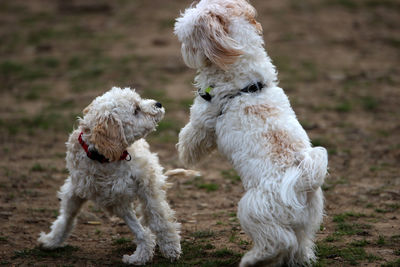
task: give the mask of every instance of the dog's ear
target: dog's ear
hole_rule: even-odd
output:
[[[90,142],[94,144],[97,150],[103,155],[111,161],[115,161],[119,159],[128,145],[124,133],[121,121],[117,118],[116,118],[111,114],[107,114],[101,117],[93,129],[90,139]]]
[[[239,56],[243,54],[237,42],[228,35],[228,20],[227,15],[217,14],[211,11],[207,11],[204,13],[196,16],[194,9],[188,9],[182,17],[178,18],[175,27],[175,33],[182,43],[182,54],[185,64],[192,68],[198,68],[203,66],[206,58],[219,67],[225,70],[236,61]]]

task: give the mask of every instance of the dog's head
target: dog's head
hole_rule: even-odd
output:
[[[162,119],[165,112],[161,104],[154,100],[146,99],[142,99],[135,91],[128,88],[123,89],[115,87],[103,95],[98,97],[87,107],[83,111],[84,117],[79,121],[85,135],[90,136],[89,140],[99,152],[111,161],[118,160],[126,148],[135,141],[146,136],[150,132],[155,130],[158,122]]]
[[[204,66],[210,62],[225,70],[246,52],[248,43],[263,43],[262,38],[260,38],[262,31],[261,25],[255,20],[256,12],[253,6],[251,6],[247,0],[201,0],[198,4],[187,9],[176,21],[175,26],[175,33],[182,44],[181,49],[183,58],[186,64],[192,68],[199,68]]]

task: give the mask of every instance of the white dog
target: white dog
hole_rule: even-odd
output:
[[[188,9],[176,21],[175,32],[182,44],[181,48],[184,61],[188,66],[199,70],[194,82],[199,91],[191,108],[190,121],[180,132],[178,147],[180,159],[187,165],[196,163],[215,148],[227,157],[241,177],[246,193],[239,202],[238,215],[242,228],[252,238],[254,247],[242,257],[240,266],[278,266],[284,264],[295,266],[312,263],[315,259],[313,238],[321,222],[323,214],[323,195],[320,187],[323,183],[327,172],[327,153],[323,147],[311,147],[308,136],[298,121],[283,90],[277,86],[277,74],[274,66],[264,49],[261,26],[255,19],[255,9],[245,0],[202,0]]]
[[[143,138],[149,133],[154,130],[164,114],[164,109],[161,104],[153,100],[141,99],[137,93],[128,88],[122,89],[114,87],[109,91],[94,100],[84,111],[84,117],[79,120],[79,127],[71,134],[67,143],[67,165],[70,175],[62,187],[58,195],[61,200],[60,214],[51,227],[51,232],[47,234],[41,233],[39,240],[43,248],[52,249],[60,247],[70,233],[74,225],[75,218],[84,202],[88,200],[92,200],[105,210],[122,218],[126,223],[135,236],[137,245],[134,255],[124,255],[123,262],[131,264],[144,264],[152,259],[156,242],[164,256],[173,260],[178,259],[181,253],[180,238],[179,232],[180,224],[175,221],[174,214],[166,200],[166,176],[162,173],[163,169],[158,162],[158,157],[150,152],[148,143]],[[143,222],[148,226],[142,226],[135,214],[132,203],[137,196],[142,204]]]

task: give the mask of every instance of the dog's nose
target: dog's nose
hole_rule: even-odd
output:
[[[155,106],[158,108],[162,108],[162,104],[160,102],[156,102],[158,103],[155,103]]]

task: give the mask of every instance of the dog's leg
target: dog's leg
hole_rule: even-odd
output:
[[[38,240],[42,247],[48,249],[54,249],[61,246],[64,241],[66,240],[74,226],[75,222],[75,218],[85,200],[75,195],[69,178],[61,188],[59,195],[61,199],[60,209],[60,213],[56,220],[52,224],[50,233],[46,234],[42,232]]]
[[[180,237],[179,232],[180,228],[180,224],[175,221],[174,212],[167,203],[165,191],[158,187],[157,184],[149,184],[145,185],[141,183],[138,190],[140,200],[145,208],[143,211],[148,225],[152,232],[156,234],[157,240],[161,253],[167,258],[174,260],[179,259],[181,252]],[[158,178],[152,177],[148,177],[144,180],[153,181]],[[150,173],[149,175],[154,175],[154,173]]]
[[[314,252],[315,246],[313,241],[315,234],[319,229],[323,218],[323,196],[321,188],[314,192],[308,192],[307,200],[309,204],[305,208],[307,213],[306,214],[307,221],[303,226],[296,229],[296,234],[298,241],[299,245],[299,249],[295,257],[296,262],[301,263],[311,263],[315,261],[316,257]]]
[[[299,179],[295,186],[297,191],[315,191],[322,185],[327,174],[327,170],[328,158],[326,149],[322,147],[316,147],[305,150],[307,151],[301,152],[299,156],[301,160],[299,166],[303,173],[302,177]]]
[[[289,227],[282,225],[271,212],[273,212],[268,204],[270,199],[264,195],[268,193],[255,189],[251,189],[245,193],[240,201],[238,208],[238,216],[242,229],[249,235],[253,242],[253,248],[242,257],[239,267],[256,266],[280,266],[287,261],[291,259],[298,248],[297,238],[293,230]]]
[[[142,226],[137,218],[135,213],[132,208],[121,209],[119,208],[112,211],[117,215],[123,219],[129,228],[135,236],[135,241],[137,245],[136,250],[133,255],[123,255],[123,262],[129,264],[140,265],[144,264],[152,259],[154,254],[155,242],[154,237],[151,232],[147,227]]]
[[[179,157],[182,162],[186,166],[191,166],[200,161],[204,156],[208,154],[215,149],[216,145],[215,140],[215,134],[213,130],[198,126],[195,126],[190,122],[180,131],[179,136],[179,141],[177,145],[179,153]]]
[[[194,103],[190,111],[190,122],[179,132],[179,141],[177,145],[180,159],[186,166],[190,166],[196,163],[211,152],[216,148],[216,140],[215,131],[216,119],[219,115],[219,111],[215,105],[211,105],[199,97],[194,100]]]

